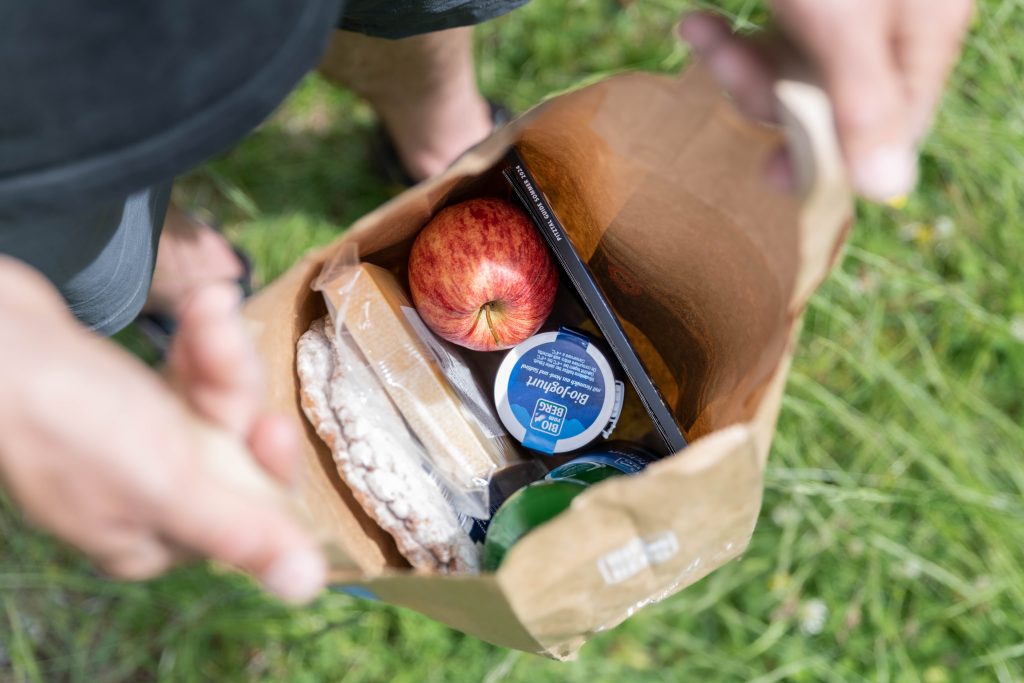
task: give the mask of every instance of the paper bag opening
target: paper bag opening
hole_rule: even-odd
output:
[[[307,424],[307,504],[325,543],[334,550],[334,576],[396,604],[405,604],[456,627],[509,646],[566,657],[592,633],[615,624],[640,606],[681,589],[743,551],[753,529],[761,501],[761,465],[767,454],[802,306],[805,282],[815,286],[830,266],[850,212],[845,205],[827,214],[827,224],[813,225],[823,249],[810,249],[805,204],[765,188],[760,171],[781,141],[780,132],[742,120],[701,69],[690,69],[680,79],[628,73],[545,102],[484,142],[442,176],[410,190],[360,220],[334,244],[312,254],[250,302],[246,313],[261,325],[259,341],[270,372],[273,405],[302,421],[294,368],[295,341],[324,310],[319,296],[309,287],[327,256],[342,243],[354,243],[371,262],[401,262],[417,232],[441,207],[472,194],[485,194],[491,173],[510,145],[519,149],[601,287],[692,446],[634,476],[600,484],[577,498],[570,510],[520,541],[496,576],[448,578],[394,573],[407,566],[387,537],[367,519],[336,476],[329,454]],[[477,611],[471,608],[476,594],[488,597]]]

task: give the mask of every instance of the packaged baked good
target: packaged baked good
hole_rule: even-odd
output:
[[[479,553],[450,504],[444,485],[435,480],[424,467],[425,455],[381,384],[362,358],[353,341],[345,335],[336,336],[328,317],[313,321],[309,330],[298,341],[296,367],[300,383],[302,408],[317,433],[330,449],[340,475],[366,512],[393,537],[400,552],[417,569],[448,573],[471,572],[479,569]]]
[[[323,291],[330,308],[337,335],[350,337],[410,428],[422,445],[425,458],[434,474],[446,485],[458,512],[471,517],[485,518],[489,515],[488,484],[493,472],[519,459],[515,446],[498,421],[489,398],[481,389],[470,369],[455,350],[432,334],[419,319],[398,279],[389,271],[377,265],[357,262],[351,255],[342,255],[326,269],[317,285]]]

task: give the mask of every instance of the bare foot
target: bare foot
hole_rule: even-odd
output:
[[[244,267],[225,238],[213,228],[189,215],[172,202],[168,210],[159,243],[153,279],[144,311],[173,314],[188,294],[202,285],[213,282],[235,282],[243,275]]]
[[[462,27],[418,35],[398,40],[389,40],[337,30],[320,67],[321,73],[334,82],[349,88],[367,100],[374,108],[390,135],[406,170],[414,180],[421,180],[442,172],[464,152],[490,134],[493,128],[490,109],[477,87],[473,63],[472,28]]]
[[[475,90],[458,93],[462,99],[451,98],[421,109],[418,115],[409,111],[396,115],[388,116],[388,112],[380,112],[405,169],[414,180],[422,180],[443,172],[464,152],[488,136],[493,130],[490,106]]]

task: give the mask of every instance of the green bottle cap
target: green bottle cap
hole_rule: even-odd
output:
[[[562,480],[545,480],[533,483],[515,493],[507,499],[494,515],[488,528],[484,550],[484,570],[495,571],[500,565],[509,549],[521,538],[533,529],[552,519],[569,507],[572,500],[587,487],[585,483],[564,479]]]

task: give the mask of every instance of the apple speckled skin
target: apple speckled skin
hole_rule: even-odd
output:
[[[558,285],[558,271],[548,247],[526,214],[511,202],[495,198],[480,198],[466,201],[443,209],[421,230],[412,247],[408,267],[412,300],[420,316],[430,329],[446,340],[473,350],[490,351],[511,348],[536,333],[552,310]]]

